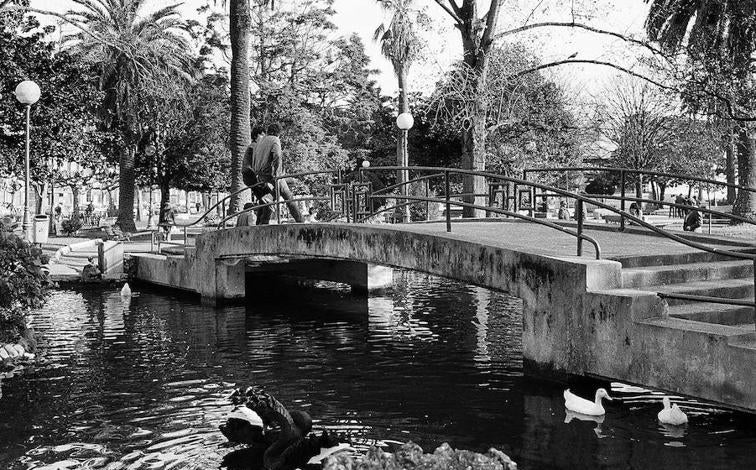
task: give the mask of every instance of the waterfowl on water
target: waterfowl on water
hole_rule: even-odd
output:
[[[670,399],[665,396],[663,400],[664,409],[658,413],[658,419],[661,423],[676,426],[680,426],[688,423],[687,415],[679,408],[677,404],[672,405]]]
[[[121,297],[130,297],[132,296],[132,292],[128,283],[125,283],[122,288],[120,293]]]
[[[569,389],[564,391],[565,404],[565,408],[570,411],[584,415],[593,416],[605,415],[605,411],[602,405],[602,397],[612,401],[612,399],[604,388],[600,388],[596,391],[594,403],[585,399],[573,394]]]

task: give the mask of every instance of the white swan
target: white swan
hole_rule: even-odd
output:
[[[665,396],[663,400],[664,409],[658,413],[658,419],[661,423],[676,426],[680,426],[688,423],[687,415],[679,408],[677,404],[671,405],[670,399]]]
[[[125,283],[122,288],[120,293],[121,297],[130,297],[132,296],[132,292],[128,283]]]
[[[575,395],[568,389],[564,391],[565,405],[566,409],[575,413],[591,416],[597,416],[604,415],[605,411],[601,403],[602,397],[612,401],[612,399],[604,388],[600,388],[596,391],[595,398],[595,403]]]

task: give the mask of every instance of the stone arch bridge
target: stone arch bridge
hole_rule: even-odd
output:
[[[295,224],[235,228],[199,234],[195,246],[183,255],[134,254],[138,280],[197,293],[206,302],[244,297],[248,274],[261,271],[344,282],[365,290],[385,284],[387,271],[376,266],[416,270],[509,293],[523,300],[523,352],[526,362],[542,371],[589,375],[672,391],[714,401],[741,409],[756,411],[756,339],[751,308],[704,306],[659,298],[658,291],[707,293],[706,289],[719,289],[719,294],[753,298],[753,264],[702,252],[647,233],[623,233],[593,230],[590,235],[601,242],[604,260],[573,256],[575,239],[539,225],[500,220],[493,222],[473,221],[456,224],[454,233],[446,233],[444,224],[430,223],[390,225],[340,224]],[[753,250],[753,246],[730,246],[726,249]]]

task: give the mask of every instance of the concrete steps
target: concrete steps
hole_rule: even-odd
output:
[[[669,311],[669,316],[675,318],[723,325],[738,326],[753,324],[754,320],[754,312],[752,307],[747,307],[708,303],[701,302],[670,306]]]
[[[663,293],[693,295],[743,300],[754,303],[754,268],[751,260],[740,260],[725,256],[706,252],[645,256],[619,260],[623,265],[622,276],[623,288]],[[744,328],[749,331],[753,331],[756,318],[753,307],[667,298],[669,318],[678,320]]]
[[[699,281],[745,278],[753,276],[753,263],[748,260],[729,260],[731,261],[704,262],[685,264],[637,267],[622,269],[623,288],[634,288],[653,285],[659,285],[678,284]]]
[[[735,260],[729,256],[701,251],[694,252],[665,254],[660,255],[622,256],[611,258],[621,263],[623,268],[637,268],[657,266],[689,265],[699,263],[725,262]],[[756,250],[739,247],[726,247],[733,251],[738,251],[746,253],[752,253]]]
[[[754,285],[753,278],[745,278],[743,279],[723,279],[704,281],[700,281],[676,284],[648,286],[641,287],[640,290],[674,294],[680,294],[718,297],[732,299],[744,299],[753,298],[754,294]],[[680,305],[689,303],[690,301],[675,299],[668,299],[669,306]]]

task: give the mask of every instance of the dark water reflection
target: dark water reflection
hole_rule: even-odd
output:
[[[126,305],[116,291],[63,291],[55,293],[46,308],[36,316],[35,325],[44,341],[46,362],[3,381],[0,402],[0,468],[214,469],[229,450],[217,428],[229,408],[225,397],[236,384],[261,384],[292,408],[306,409],[316,418],[316,427],[348,431],[359,442],[414,440],[429,450],[445,440],[460,448],[485,450],[492,445],[510,454],[524,468],[756,468],[756,432],[752,418],[690,401],[681,403],[692,420],[687,429],[665,429],[655,421],[661,397],[647,391],[615,384],[611,393],[623,400],[610,406],[603,422],[573,420],[566,424],[561,385],[522,376],[520,301],[497,293],[415,273],[403,273],[396,279],[394,293],[361,299],[336,288],[315,292],[288,287],[279,291],[280,296],[252,306],[211,309],[184,295],[143,289]],[[586,395],[599,384],[583,381],[569,384],[575,391]]]

